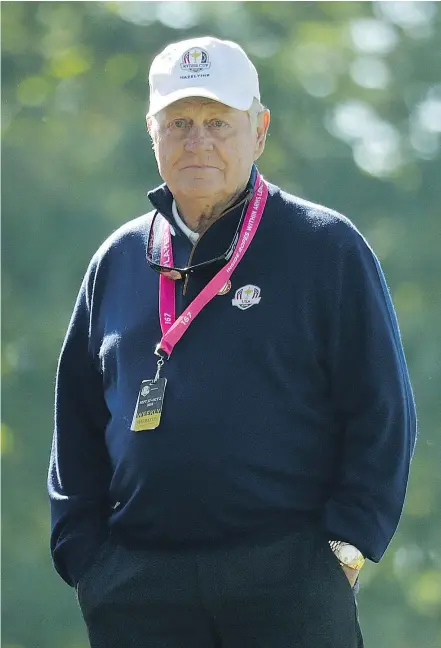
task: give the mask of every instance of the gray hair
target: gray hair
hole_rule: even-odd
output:
[[[251,106],[249,110],[247,111],[250,118],[250,121],[253,128],[257,127],[258,118],[266,109],[264,105],[255,97]]]

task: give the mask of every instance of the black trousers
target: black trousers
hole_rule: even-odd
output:
[[[173,552],[129,549],[110,539],[103,545],[92,565],[78,584],[77,596],[88,631],[91,648],[362,648],[363,644],[359,627],[354,592],[324,537],[317,532],[301,532],[274,541],[226,550],[214,550]]]

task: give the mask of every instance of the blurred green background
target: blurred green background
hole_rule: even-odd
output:
[[[3,342],[2,348],[3,564],[3,648],[87,648],[87,639],[73,593],[52,571],[48,548],[49,522],[45,481],[52,433],[52,404],[56,362],[79,285],[89,259],[103,239],[119,225],[149,210],[146,191],[160,182],[144,123],[147,95],[146,76],[152,57],[170,41],[206,34],[237,40],[254,60],[260,74],[263,101],[272,111],[271,133],[259,168],[271,181],[296,194],[337,209],[351,218],[367,237],[381,259],[397,309],[419,413],[419,437],[404,514],[398,532],[380,566],[368,565],[363,571],[359,605],[367,648],[441,648],[441,160],[441,5],[430,2],[2,2]]]

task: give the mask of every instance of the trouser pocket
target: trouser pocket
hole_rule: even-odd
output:
[[[82,610],[83,610],[84,601],[87,597],[89,586],[93,585],[95,590],[96,583],[102,576],[105,571],[111,552],[115,550],[115,545],[109,537],[105,540],[96,553],[90,565],[80,579],[76,587],[76,591],[78,602]]]

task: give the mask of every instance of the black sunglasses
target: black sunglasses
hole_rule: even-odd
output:
[[[178,273],[181,279],[185,280],[187,276],[202,268],[218,263],[229,260],[232,255],[237,244],[241,229],[246,213],[248,205],[255,191],[250,189],[245,197],[244,204],[237,228],[232,240],[226,252],[220,256],[200,263],[181,268],[163,265],[154,261],[153,258],[155,222],[159,212],[156,211],[150,228],[146,254],[146,258],[149,265],[152,269],[159,273],[163,273],[174,272]]]

